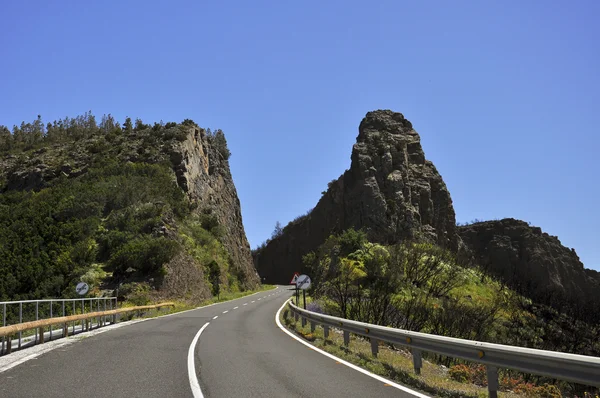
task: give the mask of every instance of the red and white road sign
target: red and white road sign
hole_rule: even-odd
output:
[[[290,280],[290,284],[295,285],[298,278],[300,276],[298,272],[296,272],[293,277],[291,281]]]

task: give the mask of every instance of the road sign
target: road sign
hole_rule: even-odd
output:
[[[299,275],[300,274],[296,272],[295,274],[294,272],[294,275],[291,281],[290,280],[290,284],[296,284],[297,279]]]
[[[83,282],[79,282],[76,287],[76,291],[78,294],[83,296],[84,295],[89,291],[89,286],[87,283]]]
[[[304,274],[297,278],[296,283],[297,288],[304,290],[308,289],[309,288],[311,284],[311,280],[309,276]]]

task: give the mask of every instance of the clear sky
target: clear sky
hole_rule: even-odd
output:
[[[276,222],[286,223],[314,206],[329,182],[349,167],[351,151],[360,121],[369,110],[390,109],[404,113],[421,135],[426,157],[434,162],[451,192],[458,221],[511,217],[525,220],[560,238],[564,245],[574,247],[587,267],[600,270],[599,152],[600,148],[600,2],[595,0],[459,1],[150,1],[1,1],[0,6],[0,124],[12,126],[41,114],[45,122],[91,110],[97,117],[110,112],[122,122],[126,116],[139,117],[145,122],[195,120],[200,126],[224,129],[232,153],[231,168],[241,202],[245,229],[253,248],[269,237]]]

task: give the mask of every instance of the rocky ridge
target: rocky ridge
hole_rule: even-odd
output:
[[[600,272],[584,268],[574,249],[563,246],[558,238],[542,231],[539,227],[531,226],[524,221],[508,218],[500,220],[479,222],[458,227],[458,232],[473,257],[473,261],[489,273],[499,278],[512,288],[538,301],[560,309],[567,306],[585,311],[600,303]]]

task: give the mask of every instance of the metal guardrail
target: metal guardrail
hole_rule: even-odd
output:
[[[31,300],[9,301],[0,302],[0,307],[2,310],[2,327],[8,326],[12,324],[22,323],[29,320],[40,320],[40,309],[42,312],[42,320],[47,317],[52,318],[60,313],[62,317],[70,315],[83,314],[87,312],[106,310],[111,310],[117,307],[117,297],[99,297],[97,298],[52,299],[36,300]],[[0,354],[4,354],[8,343],[3,335]],[[13,322],[7,321],[7,315],[10,311],[16,317],[18,311],[18,322],[16,318]],[[22,348],[23,339],[22,332],[18,332],[17,347]],[[24,304],[26,308],[26,314],[31,314],[30,319],[23,319]],[[49,334],[49,338],[52,339],[54,330],[50,327]],[[76,328],[75,322],[72,323],[73,334]],[[106,319],[99,320],[98,323],[105,323]],[[33,316],[33,307],[35,307],[35,319]],[[18,306],[18,309],[11,310],[13,306]],[[82,320],[81,329],[83,330],[84,325]]]
[[[303,327],[308,319],[313,332],[317,324],[323,325],[325,338],[329,336],[329,327],[343,330],[345,346],[349,344],[349,333],[370,338],[372,354],[377,357],[378,347],[378,340],[408,347],[412,351],[414,371],[419,375],[422,365],[421,353],[424,351],[479,363],[486,365],[489,396],[495,398],[499,387],[498,378],[498,368],[507,368],[529,373],[592,386],[600,387],[600,358],[596,357],[527,348],[490,343],[435,335],[392,328],[354,321],[313,312],[299,308],[290,301],[288,304],[296,320],[301,317]]]

